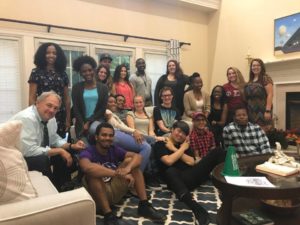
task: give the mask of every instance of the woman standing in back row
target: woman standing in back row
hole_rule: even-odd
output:
[[[247,102],[249,119],[250,121],[258,124],[266,131],[268,126],[272,125],[272,111],[273,89],[273,82],[270,76],[266,74],[265,65],[261,59],[253,59],[250,64],[249,81],[245,87],[245,95]]]
[[[182,70],[180,67],[179,63],[175,60],[169,60],[167,64],[167,69],[166,74],[162,75],[157,82],[155,90],[154,95],[155,106],[159,106],[161,103],[160,92],[163,87],[170,87],[175,95],[174,96],[172,104],[176,107],[180,114],[181,117],[183,115],[184,109],[183,100],[185,88],[186,85],[189,85],[189,80],[188,76],[183,74]]]
[[[129,77],[128,70],[125,64],[121,64],[116,67],[113,79],[113,83],[111,93],[114,95],[121,94],[125,97],[125,101],[124,108],[127,109],[132,110],[134,106],[133,101],[133,99],[135,95],[135,91],[133,86],[129,81]]]
[[[244,94],[244,90],[245,82],[243,77],[241,73],[237,68],[233,67],[229,67],[227,70],[226,75],[227,75],[228,83],[224,84],[223,87],[226,94],[226,98],[228,109],[227,123],[229,123],[233,121],[233,116],[236,108],[238,107],[245,106]]]
[[[67,62],[63,51],[60,46],[54,43],[43,43],[38,49],[35,54],[34,59],[34,64],[37,66],[32,71],[28,81],[29,85],[29,105],[35,104],[37,97],[44,92],[53,90],[61,97],[62,101],[61,106],[59,110],[55,115],[58,127],[57,133],[64,138],[66,131],[70,126],[70,99],[68,91],[69,80],[67,75],[65,71]]]

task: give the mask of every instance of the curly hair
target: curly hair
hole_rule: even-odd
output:
[[[54,46],[56,50],[56,58],[54,66],[55,70],[59,72],[63,72],[66,70],[67,60],[65,55],[62,49],[58,44],[50,42],[49,42],[41,44],[34,55],[34,63],[38,69],[45,69],[47,66],[46,56],[47,48],[50,46]]]
[[[83,64],[87,64],[91,65],[94,70],[97,66],[97,64],[95,60],[91,56],[85,55],[83,56],[81,56],[74,60],[73,65],[73,70],[77,72],[80,72],[80,70]]]
[[[125,80],[129,85],[129,75],[127,66],[124,64],[120,64],[122,65],[118,65],[115,70],[113,80],[114,84],[115,83],[119,82],[122,68],[126,68],[126,72],[127,74],[125,78]]]

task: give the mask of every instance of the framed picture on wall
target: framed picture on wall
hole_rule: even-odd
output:
[[[275,55],[279,55],[286,54],[294,52],[300,52],[300,12],[295,14],[284,17],[276,19],[275,18],[274,25],[274,53]]]

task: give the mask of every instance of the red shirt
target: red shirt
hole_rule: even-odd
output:
[[[122,83],[118,82],[116,83],[115,84],[116,94],[122,94],[125,98],[125,102],[124,107],[127,109],[133,109],[133,97],[134,99],[133,92],[133,88],[127,83]]]
[[[207,130],[199,131],[198,130],[194,128],[191,133],[189,137],[190,137],[190,146],[191,148],[195,153],[198,152],[198,155],[202,157],[201,158],[205,156],[210,150],[215,148],[216,147],[213,133]]]
[[[223,87],[225,91],[227,99],[228,110],[230,111],[234,111],[234,110],[237,106],[244,105],[244,101],[241,94],[239,89],[234,87],[229,83],[227,83],[223,85]]]

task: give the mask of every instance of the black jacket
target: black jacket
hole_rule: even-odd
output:
[[[83,131],[83,127],[85,122],[89,121],[92,122],[97,120],[104,119],[104,116],[108,99],[108,90],[107,86],[99,82],[97,82],[98,101],[95,108],[94,112],[91,117],[90,117],[86,119],[85,113],[85,104],[83,96],[84,90],[84,82],[79,82],[73,86],[72,91],[73,112],[76,119],[75,128],[76,133],[77,137],[80,137]]]

